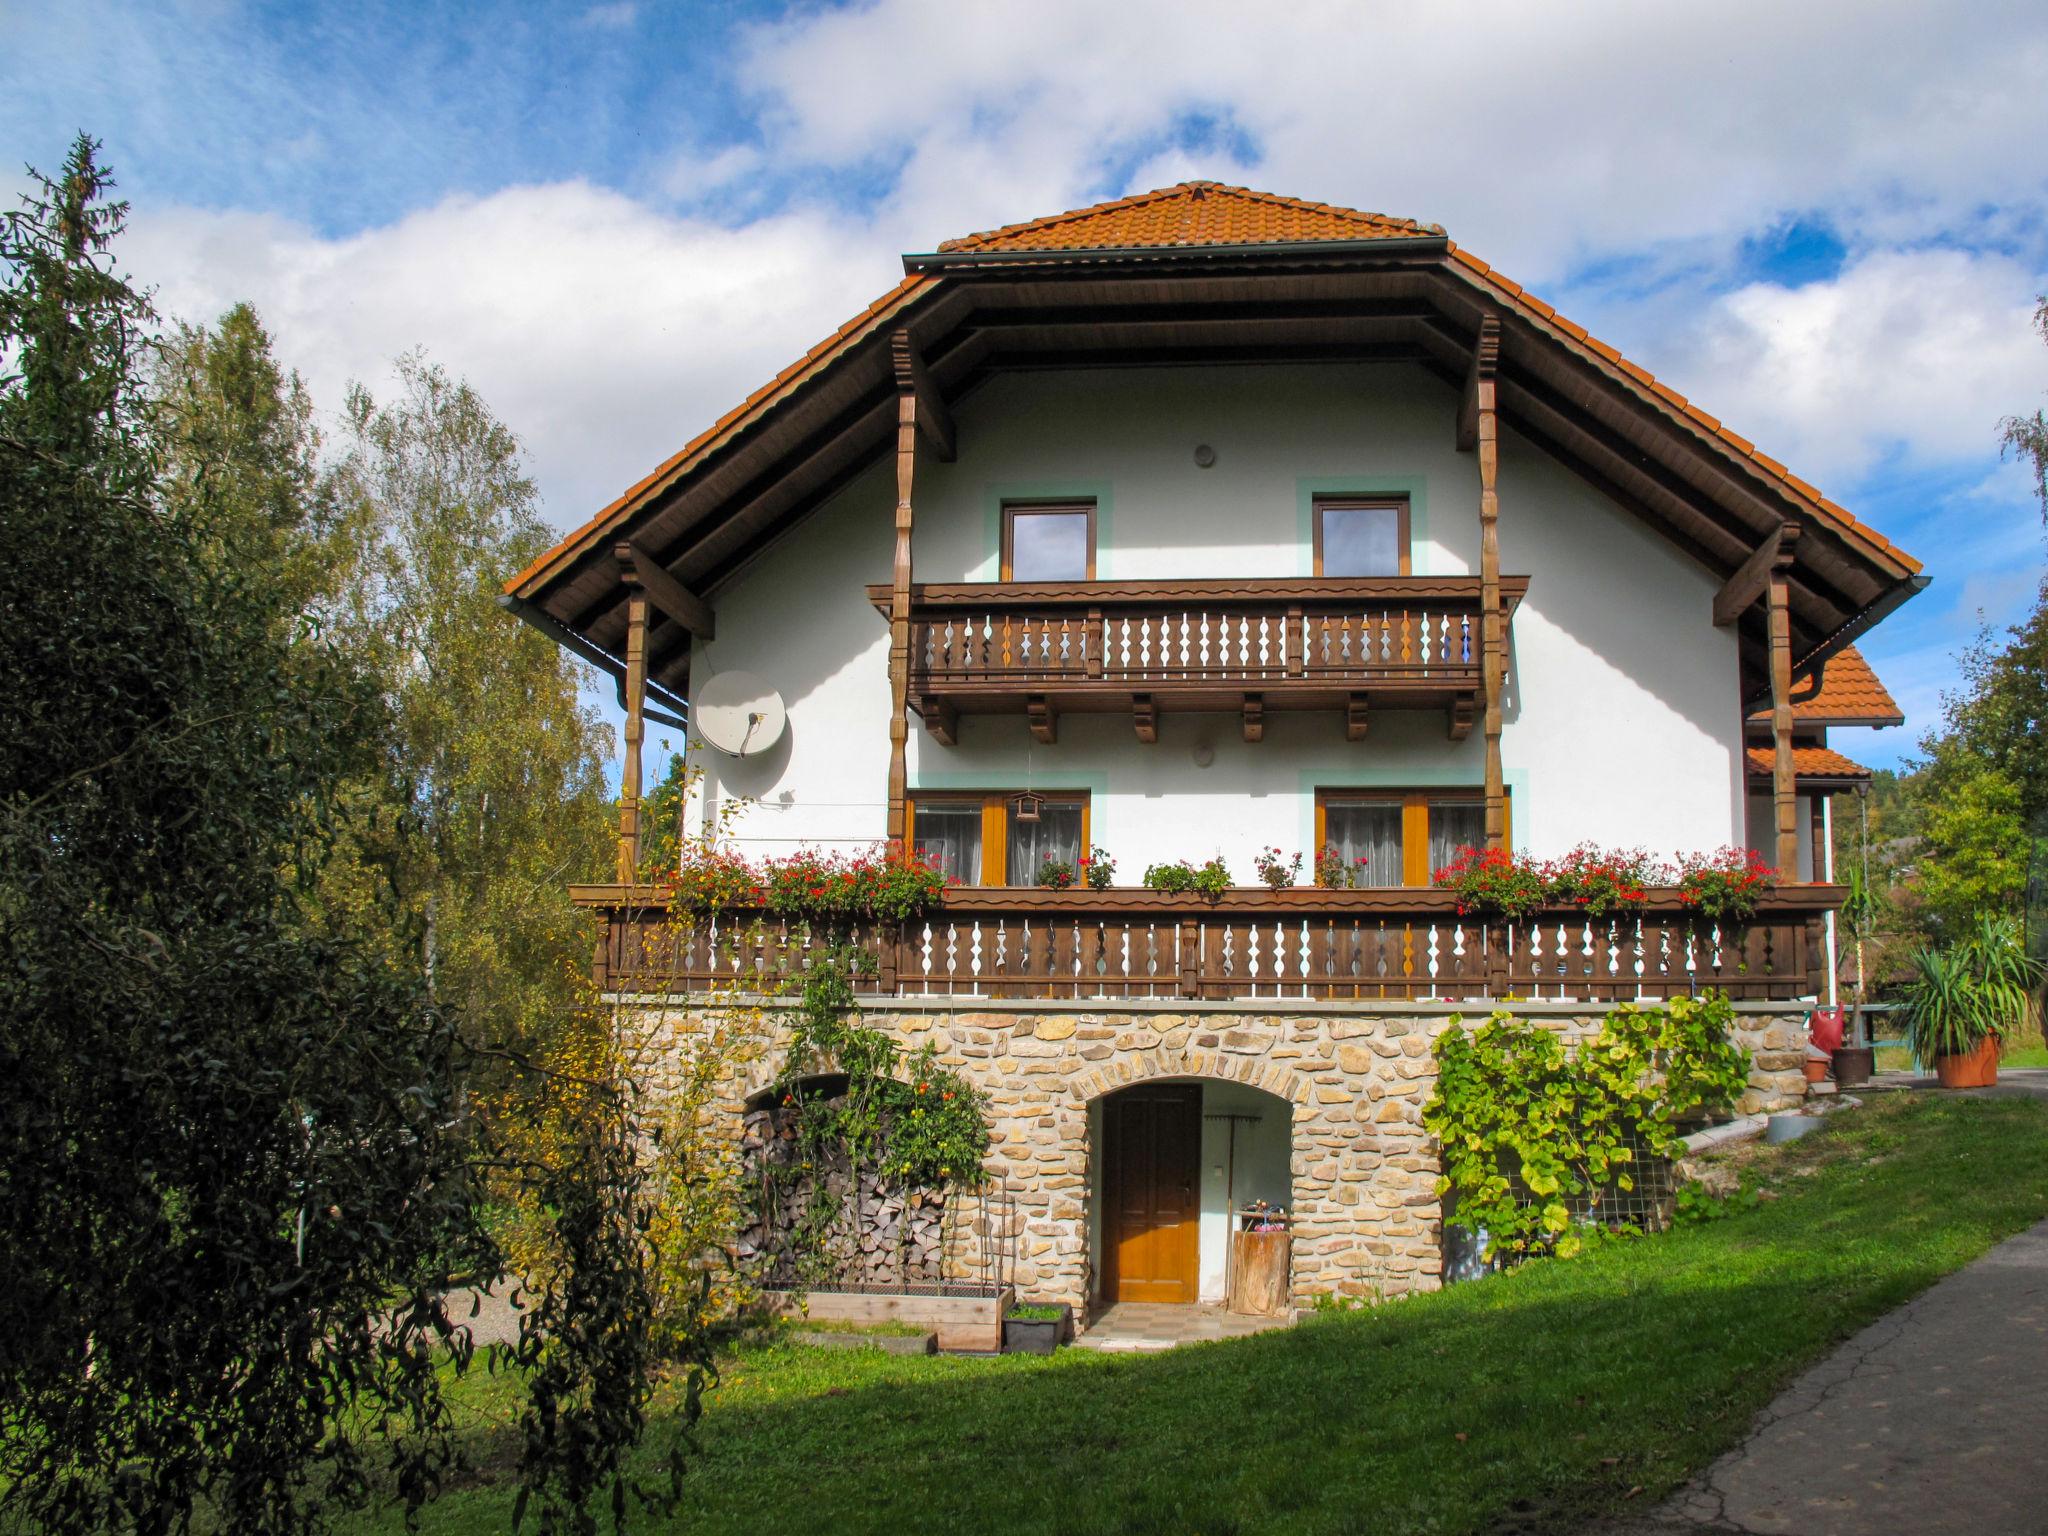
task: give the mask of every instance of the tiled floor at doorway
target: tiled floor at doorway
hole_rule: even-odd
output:
[[[1126,1302],[1114,1304],[1101,1313],[1076,1340],[1076,1347],[1106,1351],[1152,1351],[1169,1349],[1183,1343],[1239,1338],[1290,1325],[1291,1318],[1242,1315],[1213,1304],[1171,1304]]]

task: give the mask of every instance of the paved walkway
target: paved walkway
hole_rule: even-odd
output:
[[[1686,1536],[1690,1533],[1743,1533],[1747,1536],[2039,1536],[2048,1531],[2048,1486],[2039,1457],[2048,1416],[2048,1222],[2006,1242],[1863,1331],[1799,1379],[1767,1409],[1746,1441],[1643,1520],[1601,1528],[1606,1536]]]
[[[2001,1068],[1997,1085],[1986,1089],[1962,1090],[1944,1090],[1968,1097],[2048,1097],[2048,1068]],[[1869,1083],[1871,1088],[1890,1089],[1939,1090],[1938,1080],[1931,1074],[1921,1075],[1903,1071],[1888,1071],[1875,1074]]]
[[[1290,1318],[1237,1315],[1218,1305],[1115,1303],[1098,1316],[1076,1340],[1076,1347],[1114,1352],[1167,1350],[1183,1343],[1245,1337],[1268,1330],[1290,1326]]]

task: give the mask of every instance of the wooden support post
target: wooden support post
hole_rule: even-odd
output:
[[[1712,611],[1713,622],[1718,627],[1725,627],[1736,622],[1758,599],[1764,596],[1773,572],[1788,567],[1802,531],[1800,523],[1788,520],[1764,540],[1715,596]]]
[[[897,470],[898,500],[895,512],[895,541],[890,618],[889,676],[891,689],[890,762],[888,785],[888,836],[898,841],[907,858],[912,843],[907,786],[908,693],[911,616],[913,494],[917,432],[917,396],[913,389],[903,387],[898,396]]]
[[[1149,694],[1135,694],[1133,698],[1133,716],[1135,731],[1138,740],[1145,743],[1157,743],[1157,716],[1153,696]]]
[[[920,700],[919,711],[932,738],[941,745],[949,747],[957,745],[958,713],[954,707],[937,698],[925,697]]]
[[[1469,694],[1460,694],[1452,699],[1446,709],[1446,726],[1448,740],[1461,742],[1469,736],[1474,718],[1474,701]]]
[[[1792,661],[1789,604],[1789,574],[1791,542],[1784,543],[1768,582],[1769,668],[1772,700],[1773,762],[1773,789],[1776,837],[1775,860],[1784,881],[1796,881],[1799,837],[1792,738],[1794,717],[1791,696]]]
[[[1506,808],[1501,748],[1505,639],[1500,582],[1497,481],[1498,456],[1496,379],[1500,346],[1499,320],[1490,314],[1481,319],[1459,414],[1457,437],[1458,448],[1476,450],[1480,482],[1481,635],[1483,700],[1485,837],[1488,848],[1500,848],[1505,840]],[[1454,710],[1450,730],[1457,735],[1457,722]]]
[[[650,602],[629,545],[621,544],[618,551],[621,576],[628,589],[625,692],[626,714],[620,797],[620,828],[617,868],[618,882],[624,886],[639,881],[640,817],[643,772],[642,753],[645,734],[644,713]]]
[[[1262,741],[1264,728],[1264,714],[1263,693],[1248,693],[1243,696],[1242,707],[1242,738],[1247,743],[1257,743]]]
[[[952,462],[956,455],[956,434],[952,419],[936,387],[931,380],[907,330],[897,330],[891,337],[891,360],[899,393],[913,394],[917,406],[916,427],[941,462]]]
[[[655,610],[685,630],[704,640],[715,640],[715,615],[711,607],[679,583],[649,550],[628,541],[615,546],[615,556],[623,569],[631,569],[633,579],[644,592]]]
[[[1051,702],[1041,695],[1029,695],[1026,702],[1028,723],[1032,735],[1040,744],[1053,745],[1057,740],[1057,713]]]
[[[1348,696],[1346,708],[1346,739],[1354,742],[1364,740],[1368,734],[1369,720],[1369,695],[1362,693],[1353,693]]]

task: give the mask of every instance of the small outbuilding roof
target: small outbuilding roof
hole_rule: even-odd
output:
[[[1904,724],[1903,712],[1859,650],[1850,645],[1825,662],[1820,689],[1809,697],[1796,699],[1793,707],[1795,726],[1851,726],[1888,727]],[[1751,713],[1750,724],[1768,726],[1770,713],[1767,706]]]

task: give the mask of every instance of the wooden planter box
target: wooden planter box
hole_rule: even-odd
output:
[[[1060,1304],[1060,1317],[1049,1319],[1027,1319],[1006,1317],[1003,1321],[1003,1352],[1052,1355],[1060,1345],[1073,1342],[1072,1307]]]
[[[768,1291],[763,1299],[773,1315],[801,1315],[813,1321],[867,1324],[897,1322],[935,1332],[940,1350],[997,1353],[1003,1347],[1004,1315],[1016,1301],[1013,1290],[1005,1286],[986,1295],[951,1294],[921,1294],[899,1291]]]

